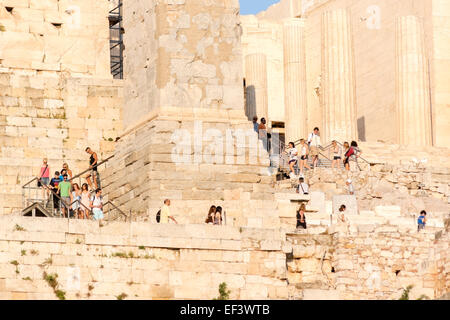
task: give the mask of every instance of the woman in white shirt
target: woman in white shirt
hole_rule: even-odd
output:
[[[332,146],[330,150],[333,153],[332,164],[331,168],[334,169],[336,165],[336,168],[340,169],[340,164],[342,157],[342,148],[338,145],[336,140],[333,140],[332,142]]]
[[[101,189],[97,189],[95,194],[91,199],[90,207],[92,208],[92,212],[95,220],[101,220],[104,218],[103,211],[103,201],[102,194],[101,196],[102,191]]]
[[[295,143],[291,142],[289,143],[289,147],[287,151],[289,158],[289,165],[291,172],[295,174],[294,166],[297,164],[298,158],[298,151],[295,147]]]
[[[300,157],[299,155],[300,161],[300,175],[303,176],[304,167],[311,169],[311,168],[308,163],[309,148],[305,141],[305,139],[302,139],[301,138],[299,147],[300,151]]]

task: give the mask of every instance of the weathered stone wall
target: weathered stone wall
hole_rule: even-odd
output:
[[[67,162],[74,174],[78,173],[88,168],[88,156],[84,149],[89,146],[98,153],[99,159],[105,159],[114,152],[114,141],[122,130],[122,109],[123,101],[122,80],[77,78],[65,77],[62,73],[57,77],[29,76],[10,73],[0,73],[0,162],[2,173],[0,177],[0,215],[22,210],[21,186],[38,175],[44,157],[48,157],[51,174],[62,169],[63,162]]]
[[[281,251],[282,235],[273,231],[199,225],[184,226],[162,225],[153,226],[142,223],[113,223],[101,228],[94,222],[31,218],[9,218],[2,218],[0,237],[0,299],[56,299],[55,292],[43,278],[43,272],[58,275],[58,289],[65,291],[66,299],[115,299],[123,293],[127,295],[127,299],[212,299],[218,296],[219,283],[226,282],[232,299],[288,299],[285,264],[287,256]],[[19,232],[16,227],[24,228]]]
[[[227,211],[228,223],[232,225],[270,228],[279,226],[279,222],[273,186],[274,177],[268,175],[269,160],[267,154],[253,129],[251,124],[247,122],[230,126],[230,117],[223,111],[223,118],[212,116],[209,120],[203,116],[204,122],[186,121],[177,121],[176,114],[159,113],[160,118],[156,118],[121,139],[116,147],[115,157],[104,173],[104,188],[110,199],[127,213],[131,210],[134,216],[151,219],[154,223],[154,216],[166,198],[172,199],[172,211],[182,223],[203,223],[211,205],[222,205]],[[217,140],[207,133],[212,130],[222,135]],[[239,134],[239,129],[250,134],[246,137]],[[183,151],[187,157],[182,157]]]
[[[100,228],[95,222],[42,218],[2,217],[0,227],[0,299],[56,299],[55,292],[44,278],[44,273],[57,276],[57,290],[65,291],[65,299],[118,299],[121,295],[127,299],[211,299],[217,297],[219,284],[225,282],[231,291],[231,299],[399,299],[405,286],[414,285],[410,298],[415,299],[424,294],[433,299],[440,297],[449,291],[448,248],[449,242],[448,231],[426,230],[420,233],[403,233],[392,227],[380,227],[371,232],[348,233],[341,227],[334,227],[323,235],[285,234],[275,230],[211,226],[207,225],[152,225],[145,223],[111,223]]]
[[[288,239],[292,244],[293,248],[292,257],[287,260],[288,275],[289,283],[297,288],[295,292],[300,299],[334,299],[357,300],[361,299],[376,300],[394,300],[400,298],[404,289],[411,285],[413,286],[410,296],[411,301],[425,295],[430,299],[437,299],[449,291],[448,249],[449,241],[448,232],[443,237],[441,233],[434,230],[408,234],[401,232],[395,227],[379,227],[368,233],[349,234],[341,227],[341,231],[328,235],[288,235]]]
[[[243,32],[241,43],[242,43],[243,57],[256,53],[262,53],[266,55],[267,59],[267,79],[268,111],[269,109],[268,121],[278,121],[283,122],[285,118],[284,101],[284,83],[283,60],[283,32],[282,25],[276,23],[272,23],[264,21],[259,21],[253,16],[241,16]],[[263,116],[257,116],[260,118]]]
[[[237,0],[227,0],[213,1],[195,0],[183,1],[124,1],[124,26],[127,31],[124,36],[125,48],[125,78],[128,79],[125,89],[125,97],[127,101],[127,107],[124,117],[124,127],[132,127],[147,117],[150,111],[160,108],[177,108],[184,109],[203,108],[214,112],[222,110],[234,110],[244,116],[242,78],[242,55],[240,45],[239,4]]]
[[[37,75],[48,75],[63,71],[80,76],[92,76],[104,78],[111,78],[110,69],[109,32],[108,14],[109,10],[109,0],[103,0],[94,1],[88,0],[66,1],[51,0],[0,0],[0,70],[5,71],[19,70],[28,74]]]

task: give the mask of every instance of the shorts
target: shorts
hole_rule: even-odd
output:
[[[49,186],[49,178],[48,177],[46,178],[40,178],[42,184],[47,186],[48,184]]]
[[[349,164],[349,158],[345,158],[344,160],[344,164]]]
[[[66,205],[70,205],[70,197],[61,197],[61,198]],[[61,203],[61,207],[64,207],[63,203],[62,205]]]
[[[86,176],[85,176],[86,178],[91,177],[97,176],[98,174],[97,168],[93,168],[92,170],[91,168],[91,172],[90,170]]]
[[[296,228],[298,229],[300,228],[307,229],[306,221],[304,222],[302,222],[298,221],[297,224]]]
[[[425,224],[418,224],[418,231],[425,229]]]
[[[319,148],[317,147],[311,146],[310,148],[310,152],[311,156],[313,156],[314,157],[319,155]]]
[[[93,208],[92,211],[93,212],[94,220],[100,220],[104,218],[103,212],[102,209],[98,208]]]
[[[303,157],[302,155],[300,159],[303,161],[308,159],[308,156],[304,155]]]
[[[334,160],[341,160],[341,157],[339,156],[334,156]]]
[[[290,159],[289,164],[293,163],[297,163],[297,160],[291,160]]]

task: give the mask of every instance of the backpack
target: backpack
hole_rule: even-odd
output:
[[[161,209],[157,212],[156,217],[156,222],[159,223],[160,223],[161,217]]]
[[[423,216],[419,216],[418,220],[418,224],[420,225],[424,225],[424,221],[423,221],[425,217]]]

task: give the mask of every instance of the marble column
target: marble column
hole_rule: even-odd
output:
[[[305,23],[304,19],[293,18],[284,22],[284,35],[283,39],[284,61],[285,109],[285,130],[286,142],[295,141],[303,138],[307,139],[307,108],[306,85],[306,74],[304,33]]]
[[[349,13],[345,8],[324,12],[322,19],[322,95],[321,99],[323,116],[322,144],[326,144],[330,142],[334,139],[340,142],[357,140],[357,121],[354,64],[354,59],[351,23]]]
[[[396,99],[397,115],[398,143],[405,145],[411,145],[424,146],[432,144],[431,115],[431,110],[428,63],[425,51],[424,34],[423,24],[418,17],[412,16],[397,17],[396,40]]]
[[[267,79],[267,59],[265,54],[259,53],[246,55],[245,62],[246,95],[246,113],[249,119],[251,119],[256,116],[260,119],[264,117],[269,123],[268,116],[268,102]]]

